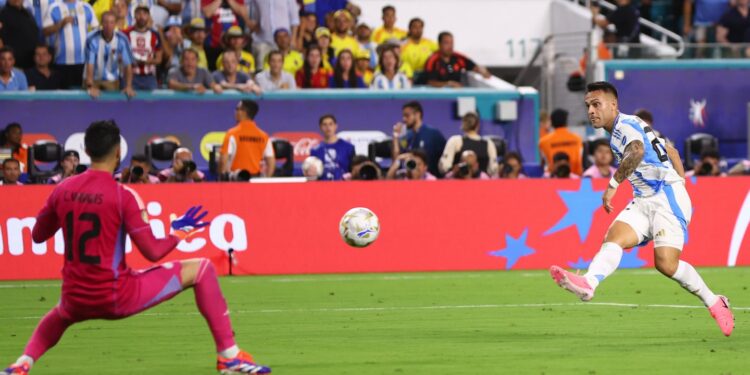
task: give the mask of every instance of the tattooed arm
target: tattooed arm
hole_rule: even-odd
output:
[[[602,197],[604,209],[607,213],[611,213],[614,209],[611,202],[616,192],[617,186],[633,173],[643,159],[645,151],[643,142],[639,141],[633,141],[625,147],[624,155],[619,166]]]

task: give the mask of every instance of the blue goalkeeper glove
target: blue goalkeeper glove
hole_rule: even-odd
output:
[[[200,221],[209,213],[207,211],[199,212],[202,210],[202,206],[193,206],[182,216],[173,220],[171,226],[174,230],[174,235],[183,240],[196,233],[200,232],[202,228],[210,224],[210,222],[204,222]]]

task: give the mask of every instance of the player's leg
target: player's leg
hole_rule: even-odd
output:
[[[44,316],[33,333],[26,347],[22,356],[13,364],[0,373],[6,375],[26,374],[37,360],[47,351],[54,346],[55,346],[68,327],[74,323],[61,309],[58,304]]]

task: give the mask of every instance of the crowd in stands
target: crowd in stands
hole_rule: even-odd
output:
[[[463,87],[466,81],[465,73],[472,70],[489,78],[489,71],[454,50],[454,39],[450,32],[440,32],[437,42],[423,36],[424,21],[418,18],[410,19],[408,30],[398,29],[396,8],[392,6],[382,7],[383,24],[374,29],[359,21],[360,9],[349,1],[240,0],[34,0],[0,0],[0,91],[84,89],[95,99],[103,91],[120,91],[131,98],[138,91],[149,91],[161,88],[198,93],[234,90],[259,94],[263,92],[312,88],[369,88],[381,90],[406,89],[418,84],[439,87]]]
[[[318,119],[318,127],[322,140],[310,150],[310,155],[301,165],[301,174],[311,180],[329,181],[390,179],[397,180],[477,179],[481,180],[526,178],[522,156],[517,152],[501,149],[490,139],[480,136],[481,118],[477,113],[469,112],[462,117],[460,133],[446,139],[442,132],[424,123],[424,109],[418,101],[404,103],[402,110],[402,121],[394,125],[392,139],[384,141],[389,151],[390,164],[384,164],[372,155],[357,155],[353,144],[339,137],[340,127],[334,114],[325,114]],[[232,181],[246,181],[253,178],[279,176],[274,141],[255,120],[260,109],[257,102],[243,99],[237,103],[234,114],[237,125],[227,131],[216,156],[217,168],[211,178],[198,169],[191,150],[176,143],[169,166],[160,170],[156,168],[149,155],[137,153],[131,156],[129,161],[114,177],[124,183],[202,182],[207,180]],[[542,114],[541,125],[550,127],[540,139],[539,146],[544,171],[541,177],[558,179],[611,178],[616,170],[609,140],[605,138],[585,140],[567,128],[568,112],[558,108],[549,116]],[[23,129],[19,123],[10,123],[0,134],[0,158],[3,162],[0,184],[21,185],[22,174],[27,174],[33,161],[29,159],[29,146],[23,143]],[[740,161],[728,169],[725,161],[715,147],[701,150],[700,157],[686,173],[684,177],[706,176],[750,175],[750,161]],[[64,150],[49,177],[36,183],[55,184],[86,170],[86,166],[80,164],[80,153],[76,150]],[[638,110],[637,115],[649,124],[653,124],[653,116],[646,110]]]

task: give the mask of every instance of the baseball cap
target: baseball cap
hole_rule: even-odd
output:
[[[174,15],[168,18],[165,24],[165,29],[167,29],[171,27],[181,27],[182,25],[182,19],[180,16]]]
[[[144,10],[150,11],[150,7],[148,3],[147,2],[142,0],[138,0],[135,5],[135,10],[142,9],[146,9]]]
[[[371,54],[369,50],[365,49],[359,49],[355,54],[355,58],[357,59],[361,59],[370,60],[371,56]]]
[[[234,25],[229,28],[224,34],[228,37],[240,37],[244,36],[242,29],[238,26]]]
[[[74,156],[79,159],[80,159],[80,156],[78,151],[74,150],[66,150],[63,155],[63,159],[69,156]]]
[[[205,25],[205,21],[203,18],[197,17],[190,20],[190,27],[191,29],[195,29],[204,30],[206,26]]]
[[[349,20],[353,20],[353,18],[351,14],[348,10],[344,9],[340,9],[334,13],[334,18],[338,18],[340,16],[346,16]]]
[[[315,37],[318,38],[325,36],[330,38],[331,37],[331,33],[329,29],[326,27],[318,27],[315,32]]]
[[[288,34],[290,33],[288,29],[281,27],[283,28],[278,28],[274,31],[273,36],[275,39],[278,33],[286,32]]]

